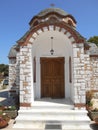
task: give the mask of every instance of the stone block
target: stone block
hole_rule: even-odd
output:
[[[73,54],[74,57],[77,57],[77,51],[74,51]]]
[[[37,33],[33,33],[33,35],[32,35],[35,39],[37,37]]]
[[[80,48],[82,49],[80,50],[83,55],[84,55],[84,48]]]
[[[84,73],[84,71],[79,71],[79,72],[82,76]]]
[[[85,95],[85,90],[83,91],[82,89],[80,92],[79,90],[79,95],[83,97],[82,95]]]
[[[20,69],[21,69],[25,70],[23,69],[27,66],[24,64],[20,64]]]
[[[20,102],[23,102],[23,95],[20,95]]]
[[[73,79],[73,83],[77,83],[77,79]]]
[[[30,73],[31,72],[30,69],[25,68],[24,71],[24,73]]]
[[[58,30],[59,32],[60,29],[61,28],[56,26],[56,30]]]
[[[20,89],[23,89],[23,81],[20,81]]]
[[[81,85],[81,83],[74,83],[74,87],[80,87]]]
[[[63,28],[62,27],[61,32],[65,33],[67,31]]]
[[[80,101],[78,97],[75,97],[74,102],[76,103],[80,103]]]
[[[70,39],[71,42],[74,42],[75,40],[72,36]]]
[[[36,32],[38,32],[38,34],[42,33],[42,30],[40,29]]]
[[[72,44],[73,48],[77,48],[77,44]]]
[[[77,45],[79,46],[77,47],[84,48],[84,44],[82,43]]]
[[[20,56],[20,61],[24,61],[24,56]]]
[[[78,77],[80,80],[81,76],[82,75],[74,75],[74,79],[75,77],[78,81]]]
[[[74,56],[73,61],[75,63],[80,63],[80,58],[75,58]]]
[[[81,86],[81,90],[85,90],[85,86]]]
[[[28,86],[31,86],[31,82],[28,82]]]
[[[24,87],[28,86],[28,82],[23,82],[23,86],[26,86]]]
[[[66,33],[67,37],[71,36],[72,35],[68,32]]]
[[[26,64],[26,66],[31,66],[31,65],[30,61],[27,61]]]
[[[31,77],[26,77],[26,81],[29,82],[31,81]]]
[[[77,57],[80,58],[80,56],[81,52],[79,51],[77,51]]]
[[[84,59],[84,54],[80,54],[80,58],[83,59]]]
[[[80,74],[80,70],[77,70],[76,73],[78,76]]]
[[[54,26],[52,25],[50,26],[49,27],[50,32],[51,31],[54,30]]]
[[[84,100],[86,100],[85,96],[81,96],[80,101],[81,103],[85,103],[86,101]]]
[[[28,48],[32,49],[32,44],[29,43],[27,44]]]
[[[47,27],[43,27],[43,28],[44,31],[48,31],[48,28]]]
[[[24,90],[20,90],[20,95],[25,95],[25,94]]]
[[[85,80],[81,78],[79,79],[77,79],[78,84],[79,83],[81,83],[85,82]]]
[[[21,47],[21,52],[28,52],[28,48],[27,47],[23,47],[22,49]]]
[[[29,40],[29,42],[33,43],[34,39],[31,37]]]

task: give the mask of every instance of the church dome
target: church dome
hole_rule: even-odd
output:
[[[48,19],[50,15],[54,17],[59,21],[63,21],[73,26],[74,28],[76,25],[76,21],[72,15],[70,14],[69,14],[63,10],[59,8],[47,8],[43,10],[36,15],[31,19],[29,23],[32,28],[32,26],[36,26],[40,23],[48,21],[47,20],[47,17]]]
[[[39,13],[38,14],[37,16],[43,16],[49,13],[54,12],[60,14],[64,16],[68,15],[68,13],[63,10],[59,8],[48,8],[43,10]]]

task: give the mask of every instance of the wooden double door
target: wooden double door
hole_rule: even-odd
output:
[[[65,96],[64,81],[64,57],[59,57],[61,58],[43,58],[39,59],[41,60],[41,97],[45,97],[58,98],[64,98]]]

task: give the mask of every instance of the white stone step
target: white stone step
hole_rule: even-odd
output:
[[[70,126],[70,122],[72,124],[77,124],[75,123],[80,124],[87,124],[88,123],[89,125],[90,120],[87,118],[83,119],[82,117],[81,119],[79,118],[73,119],[75,118],[70,118],[66,117],[66,118],[59,117],[59,119],[54,118],[56,117],[52,117],[42,118],[41,120],[41,116],[38,120],[38,118],[30,118],[32,119],[28,118],[27,117],[24,121],[24,117],[22,118],[20,118],[16,120],[16,123],[24,123],[25,125],[25,123],[29,124],[33,122],[36,123],[37,122],[38,123],[42,122],[45,123],[47,121],[52,121],[56,120],[57,121],[61,121],[63,125],[64,124],[69,124]]]
[[[45,122],[39,121],[41,122],[37,121],[26,121],[28,122],[24,121],[20,121],[18,122],[15,124],[14,124],[13,128],[15,128],[20,129],[18,128],[29,129],[27,128],[34,130],[38,129],[39,130],[44,130],[45,128]]]
[[[71,124],[69,125],[62,125],[62,130],[90,130],[90,126],[85,124],[84,125],[82,124],[73,124],[75,125]]]
[[[83,123],[79,122],[80,123],[75,122],[75,123],[70,122],[70,123],[65,122],[67,123],[62,123],[62,121],[59,125],[63,126],[62,127],[62,130],[90,130],[89,124],[85,123],[87,122]],[[29,122],[25,123],[27,122],[20,122],[16,125],[18,125],[18,127],[17,126],[15,127],[14,125],[14,129],[15,128],[19,129],[17,128],[22,128],[29,129],[27,128],[34,130],[45,130],[46,124],[45,122],[40,122],[36,121],[38,122],[31,122],[27,123]],[[54,124],[57,125],[58,125],[58,124]],[[26,125],[24,124],[26,123]]]
[[[23,110],[19,110],[18,112],[20,115],[26,113],[24,114],[30,115],[28,114],[32,115],[30,114],[37,114],[42,113],[46,114],[44,113],[49,114],[60,114],[73,115],[79,115],[80,116],[81,115],[82,116],[88,113],[86,110],[73,110],[59,109],[56,108],[52,109],[48,109],[50,108],[44,109],[42,109],[38,108],[40,109],[35,109]]]
[[[34,104],[32,107],[32,111],[34,109],[53,109],[57,108],[58,109],[63,109],[70,110],[74,109],[74,105],[73,105],[59,104],[60,105],[56,104],[50,104],[52,103],[46,104],[40,104],[36,103],[38,104]],[[26,110],[27,110],[31,109],[31,108],[26,108]],[[25,109],[21,107],[22,110],[25,110]]]
[[[76,123],[76,124],[71,124],[71,122],[68,124],[67,123],[62,124],[62,122],[59,121],[50,121],[50,122],[48,121],[48,122],[46,122],[45,128],[49,128],[49,124],[51,127],[50,128],[51,128],[52,126],[59,126],[58,129],[55,130],[58,130],[61,127],[61,129],[60,130],[90,130],[90,126],[88,124],[82,124],[80,123],[80,124],[78,124]],[[45,130],[52,130],[52,129],[45,129]],[[48,127],[46,127],[48,125]],[[55,128],[55,127],[54,128]],[[54,129],[53,130],[54,130]]]
[[[1,130],[45,130],[40,128],[39,129],[33,128],[32,128],[2,128],[4,129],[0,129]]]
[[[31,108],[23,109],[23,108],[19,110],[18,114],[20,115],[16,118],[16,125],[15,123],[14,128],[20,128],[29,129],[27,128],[34,130],[32,129],[45,130],[49,130],[48,127],[45,126],[48,125],[60,125],[62,126],[62,130],[72,130],[73,127],[73,130],[90,130],[89,127],[90,120],[88,116],[87,115],[87,111],[85,110],[73,110],[73,105],[56,103],[46,102],[38,102],[33,104],[35,105]],[[54,128],[58,127],[56,126],[54,126]],[[45,129],[46,127],[48,129]],[[56,129],[56,130],[60,130],[58,129]],[[76,127],[77,126],[79,127]]]
[[[52,122],[56,121],[57,123],[57,121],[61,122],[62,126],[64,124],[68,126],[70,126],[70,124],[74,126],[74,124],[80,125],[80,124],[84,126],[84,125],[89,124],[90,120],[87,116],[87,111],[83,110],[66,110],[61,111],[61,114],[59,110],[59,113],[57,109],[56,113],[55,111],[49,111],[47,112],[47,110],[45,111],[35,111],[35,115],[33,110],[32,112],[31,110],[31,113],[29,109],[29,111],[23,110],[22,112],[22,109],[19,113],[19,115],[16,119],[17,126],[13,128],[17,128],[18,125],[21,128],[29,128],[27,127],[32,128],[39,129],[39,128],[43,129],[45,128],[45,124],[48,122],[52,121]],[[47,113],[49,112],[51,113]]]
[[[40,109],[53,109],[57,108],[60,109],[65,109],[69,110],[70,109],[74,109],[74,106],[72,105],[68,105],[64,106],[66,105],[62,105],[60,106],[33,106],[32,109],[39,109],[38,107],[40,107]]]
[[[80,125],[74,124],[76,125],[69,125],[71,126],[67,125],[63,126],[64,125],[53,125],[51,124],[49,128],[49,125],[47,125],[45,126],[45,130],[90,130],[90,127],[87,125]],[[56,127],[57,127],[57,128],[56,129]]]
[[[60,120],[64,120],[68,119],[66,120],[70,120],[73,119],[71,120],[80,119],[85,119],[85,116],[87,119],[87,111],[85,110],[69,110],[61,109],[63,110],[57,109],[52,109],[54,110],[50,109],[38,109],[40,110],[36,109],[32,109],[34,110],[20,110],[19,112],[19,116],[15,119],[18,120],[24,120],[22,119],[29,120],[29,119],[32,120],[30,119],[35,120],[57,120],[62,119]]]

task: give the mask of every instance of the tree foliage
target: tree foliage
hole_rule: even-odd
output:
[[[88,42],[90,42],[95,43],[98,47],[98,36],[92,36],[94,37],[90,37],[88,40]]]
[[[0,64],[0,73],[3,73],[4,76],[8,76],[9,66],[4,64]]]

